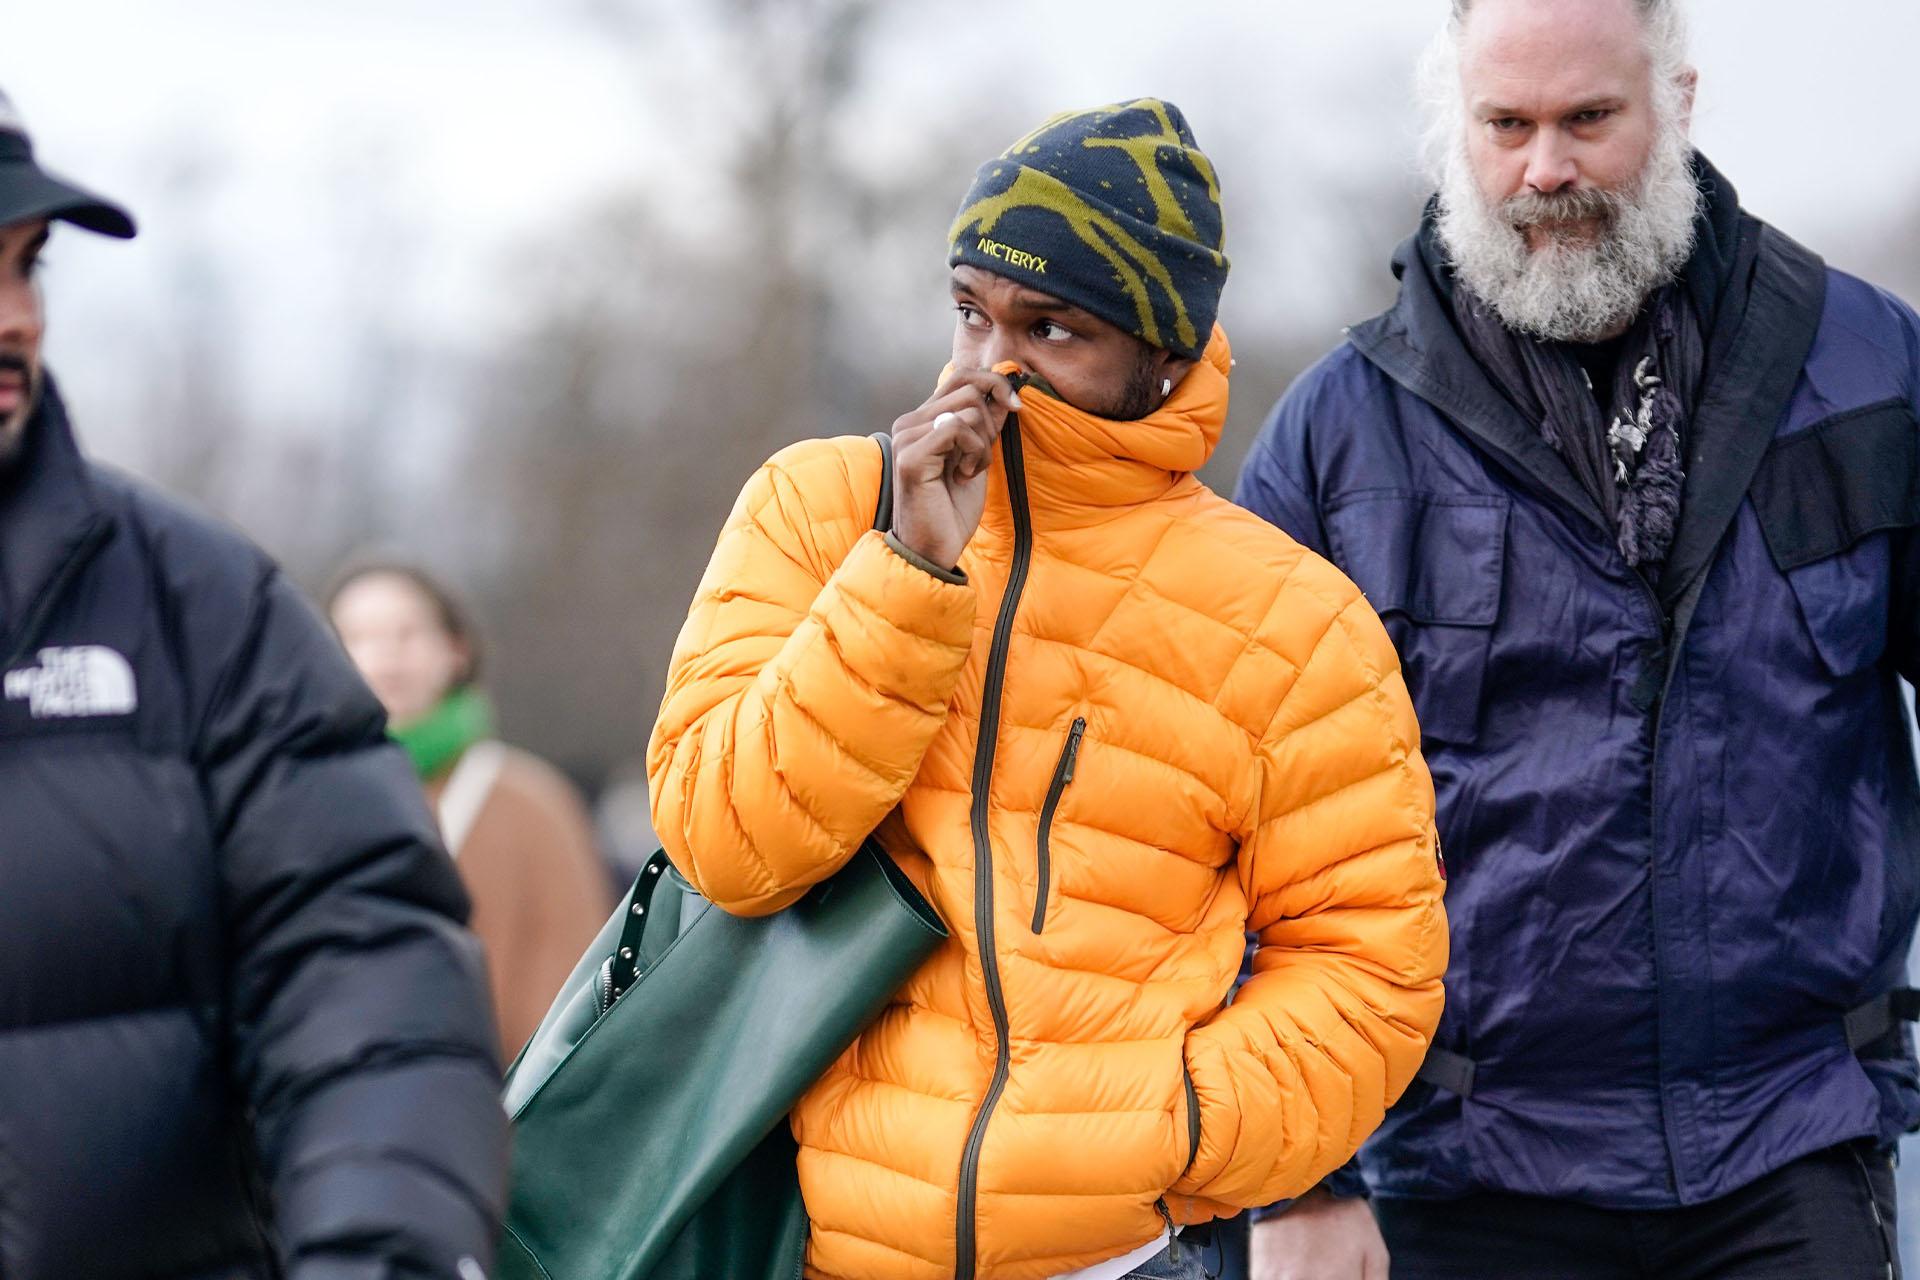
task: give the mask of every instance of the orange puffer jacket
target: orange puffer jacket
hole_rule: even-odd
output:
[[[1228,345],[1220,332],[1163,410],[1138,423],[1097,420],[1029,387],[1003,434],[985,515],[951,581],[927,571],[869,525],[880,484],[879,450],[859,437],[788,448],[754,475],[727,521],[677,647],[649,759],[656,827],[677,868],[721,907],[739,914],[773,913],[840,867],[873,828],[949,924],[953,936],[795,1109],[802,1190],[813,1224],[807,1274],[837,1280],[1024,1280],[1061,1274],[1140,1247],[1163,1229],[1298,1194],[1348,1158],[1415,1074],[1441,1010],[1446,937],[1430,781],[1396,655],[1376,615],[1340,572],[1192,478],[1219,438],[1227,402]],[[1259,935],[1254,975],[1228,1005],[1247,927]]]

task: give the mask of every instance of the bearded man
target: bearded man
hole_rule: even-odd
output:
[[[1433,56],[1439,193],[1395,260],[1401,297],[1288,391],[1244,466],[1236,497],[1350,574],[1386,618],[1411,686],[1436,784],[1455,937],[1445,1017],[1419,1080],[1361,1156],[1380,1231],[1350,1179],[1323,1187],[1256,1231],[1256,1276],[1326,1279],[1441,1277],[1884,1277],[1894,1273],[1890,1144],[1920,1116],[1902,976],[1920,900],[1920,795],[1898,678],[1920,676],[1920,324],[1912,311],[1743,212],[1732,187],[1686,140],[1695,80],[1673,0],[1459,0]]]

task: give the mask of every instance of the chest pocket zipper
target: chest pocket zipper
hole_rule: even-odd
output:
[[[1086,726],[1085,718],[1076,718],[1071,727],[1067,740],[1055,769],[1040,816],[1038,840],[1038,887],[1031,931],[1038,935],[1043,930],[1051,880],[1050,837],[1056,811],[1064,790],[1073,780],[1079,751]]]

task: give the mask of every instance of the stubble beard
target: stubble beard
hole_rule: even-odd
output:
[[[10,473],[25,450],[28,426],[38,406],[42,392],[42,379],[38,368],[28,367],[27,393],[20,407],[0,420],[0,478]]]
[[[1136,353],[1136,362],[1129,371],[1114,403],[1098,411],[1096,415],[1112,421],[1134,421],[1145,418],[1155,410],[1158,381],[1156,352],[1142,341]]]
[[[1511,330],[1543,340],[1590,344],[1625,330],[1653,292],[1674,279],[1692,254],[1702,196],[1691,166],[1691,148],[1683,125],[1668,121],[1660,125],[1647,163],[1637,179],[1622,189],[1520,194],[1495,204],[1485,198],[1474,175],[1463,133],[1448,157],[1441,182],[1437,232],[1458,277]],[[1584,235],[1568,234],[1568,228],[1582,223],[1598,229]],[[1528,245],[1528,228],[1540,238],[1537,247]]]

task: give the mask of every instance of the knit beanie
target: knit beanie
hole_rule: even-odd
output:
[[[1159,348],[1197,359],[1210,338],[1229,264],[1223,250],[1223,222],[1217,178],[1178,108],[1157,99],[1147,99],[1055,116],[979,169],[950,233],[949,266],[969,264],[1071,303]]]

